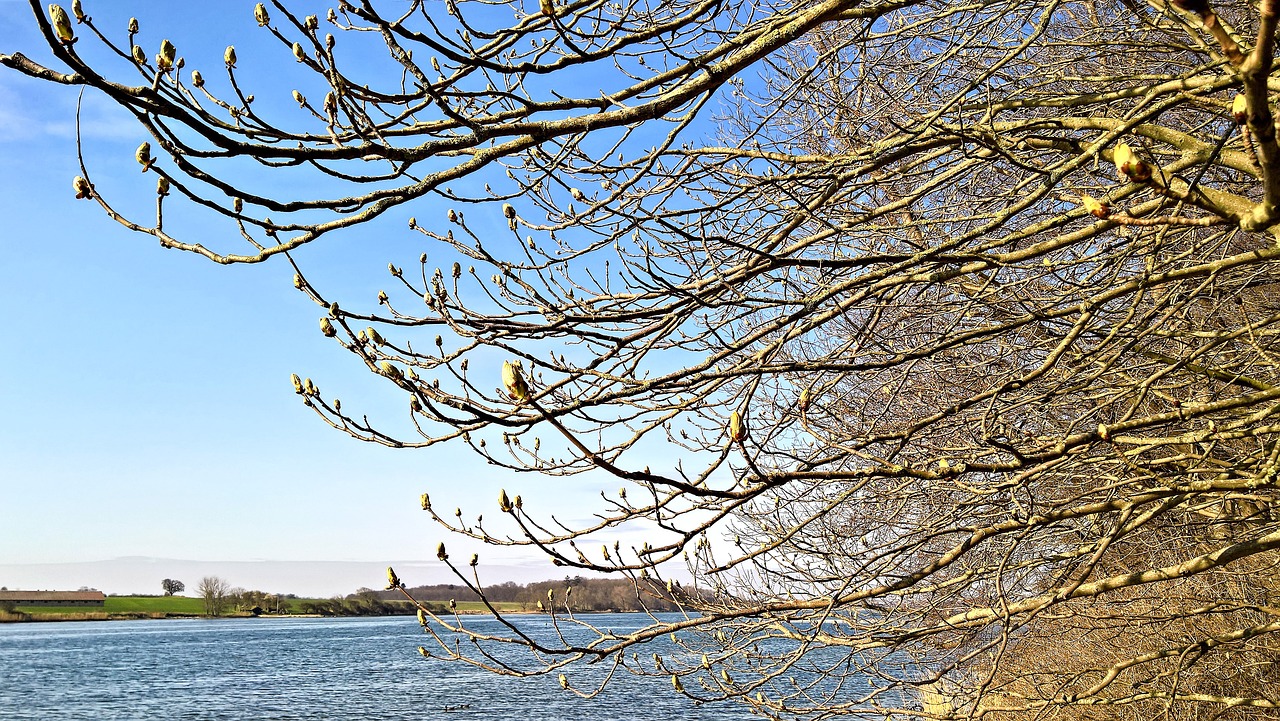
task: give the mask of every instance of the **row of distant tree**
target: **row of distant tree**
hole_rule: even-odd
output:
[[[483,596],[467,586],[452,584],[425,585],[408,589],[408,593],[417,601],[427,603],[442,603],[487,600],[492,603],[517,603],[530,610],[546,609],[550,607],[577,612],[675,611],[680,607],[663,587],[656,584],[634,584],[630,579],[566,577],[562,580],[550,580],[520,585],[510,581],[482,588]],[[382,599],[404,598],[399,591],[374,592]]]
[[[674,611],[680,608],[671,592],[656,584],[633,584],[630,580],[605,578],[593,579],[566,576],[563,580],[552,580],[522,584],[510,581],[481,588],[481,593],[466,586],[455,584],[422,585],[407,590],[414,599],[435,610],[444,611],[450,601],[471,602],[486,600],[492,603],[517,604],[528,610],[569,610],[580,612]],[[302,613],[341,616],[379,616],[412,614],[417,609],[397,590],[376,591],[365,587],[352,594],[326,599],[309,599],[301,601],[291,608],[289,601],[299,598],[294,594],[278,594],[234,587],[222,577],[212,576],[200,579],[195,591],[204,601],[205,615],[219,616],[229,612],[250,613],[278,613],[293,610]],[[187,586],[177,579],[164,579],[161,584],[166,596],[182,593]]]

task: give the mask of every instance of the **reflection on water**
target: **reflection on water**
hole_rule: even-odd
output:
[[[598,699],[584,700],[560,690],[555,676],[526,679],[500,678],[464,665],[424,659],[415,651],[424,641],[413,618],[368,619],[270,619],[28,623],[0,625],[0,720],[80,719],[406,719],[443,718],[460,721],[519,719],[598,721],[658,718],[721,721],[752,718],[745,708],[734,704],[697,705],[670,692],[665,679],[619,677]],[[644,615],[619,614],[593,617],[592,621],[619,631],[644,625]],[[522,617],[517,620],[532,633],[548,630],[544,617]],[[498,627],[492,618],[468,617],[467,625]],[[577,680],[592,672],[583,667],[570,672]]]

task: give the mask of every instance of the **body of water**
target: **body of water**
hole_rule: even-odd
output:
[[[413,618],[190,620],[25,623],[0,625],[0,719],[11,721],[55,719],[224,719],[247,720],[284,719],[455,719],[459,721],[496,721],[504,719],[607,721],[686,719],[693,721],[733,721],[753,717],[738,704],[696,704],[671,692],[667,679],[618,676],[600,697],[585,700],[560,689],[556,675],[524,679],[501,677],[461,664],[422,658],[416,649],[427,642]],[[591,617],[593,622],[619,630],[642,627],[648,619],[638,613]],[[545,616],[516,617],[532,633],[550,632]],[[500,628],[491,617],[467,617],[468,626]],[[595,672],[579,666],[568,670],[569,677],[582,680]]]

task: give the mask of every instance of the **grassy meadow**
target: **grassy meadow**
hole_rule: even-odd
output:
[[[3,614],[0,622],[22,620],[22,614],[30,615],[33,620],[107,620],[115,618],[146,618],[195,617],[204,615],[203,599],[181,596],[110,596],[105,599],[105,607],[31,606],[17,606],[15,614]],[[288,614],[304,614],[311,610],[308,606],[317,602],[324,603],[326,599],[300,599],[289,599]],[[457,611],[464,614],[487,613],[487,609],[479,601],[463,601],[457,603]],[[518,612],[526,609],[526,605],[518,602],[498,602],[493,605],[503,612]],[[441,613],[448,613],[442,602],[430,602]],[[226,615],[242,615],[233,611]]]

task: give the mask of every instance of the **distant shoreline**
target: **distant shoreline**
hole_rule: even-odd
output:
[[[179,620],[200,620],[217,621],[226,620],[300,618],[365,618],[388,617],[412,617],[414,614],[388,614],[380,616],[370,616],[352,615],[346,616],[300,613],[296,614],[247,614],[227,615],[215,617],[195,614],[157,613],[118,613],[96,612],[77,612],[64,614],[54,613],[0,613],[0,624],[94,621]]]
[[[336,618],[412,618],[416,613],[402,613],[371,615],[352,614],[348,615],[306,613],[276,614],[241,614],[212,617],[199,614],[133,612],[129,613],[90,612],[48,613],[0,612],[0,624],[95,621],[178,620],[206,620],[211,621],[257,619]],[[492,615],[488,610],[460,609],[437,615]],[[500,610],[501,615],[538,615],[546,612],[530,610]],[[583,614],[611,613],[615,611],[575,611],[574,615]]]

